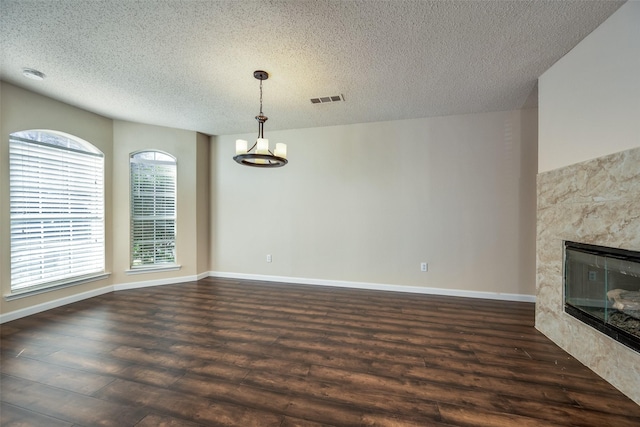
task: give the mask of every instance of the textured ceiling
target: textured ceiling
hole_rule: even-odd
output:
[[[264,84],[264,112],[269,118],[265,129],[286,129],[516,109],[526,104],[539,76],[623,4],[618,1],[311,1],[196,1],[70,0],[56,1],[0,0],[1,79],[108,117],[199,131],[210,135],[250,132],[257,128],[254,116],[258,113],[259,82],[253,78],[253,70],[264,69],[272,75]],[[28,80],[20,74],[23,67],[36,68],[48,76],[43,82]],[[344,94],[345,102],[312,105],[310,98]]]

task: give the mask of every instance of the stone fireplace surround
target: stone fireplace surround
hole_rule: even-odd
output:
[[[567,240],[603,246],[640,251],[640,147],[538,174],[537,185],[537,279],[536,328],[569,353],[640,405],[640,354],[632,350],[565,313],[563,298],[563,242]]]

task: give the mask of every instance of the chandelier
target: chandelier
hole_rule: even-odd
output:
[[[247,149],[248,145],[247,140],[236,139],[236,154],[233,158],[237,163],[248,166],[268,168],[282,167],[288,163],[286,143],[277,143],[274,152],[270,152],[268,139],[264,138],[264,124],[268,118],[263,114],[262,107],[262,82],[269,77],[268,73],[264,71],[258,70],[254,72],[254,77],[260,81],[260,111],[259,115],[255,117],[258,122],[258,136],[255,142],[251,148]]]

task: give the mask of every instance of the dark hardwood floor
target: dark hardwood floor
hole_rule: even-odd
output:
[[[324,426],[593,426],[640,427],[640,407],[533,329],[534,304],[347,289],[265,283],[210,278],[196,282],[117,292],[68,305],[2,325],[1,357],[1,425],[6,426]]]

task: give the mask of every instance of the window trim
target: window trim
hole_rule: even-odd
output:
[[[133,267],[124,272],[128,275],[132,275],[150,273],[158,272],[177,271],[183,267],[180,264],[172,263],[173,264],[167,263],[166,264],[148,265],[144,265]]]
[[[10,301],[20,299],[54,291],[87,283],[93,282],[109,278],[111,274],[110,271],[98,274],[85,276],[77,278],[77,280],[64,281],[60,281],[60,283],[53,284],[20,289],[4,296],[5,301]]]

